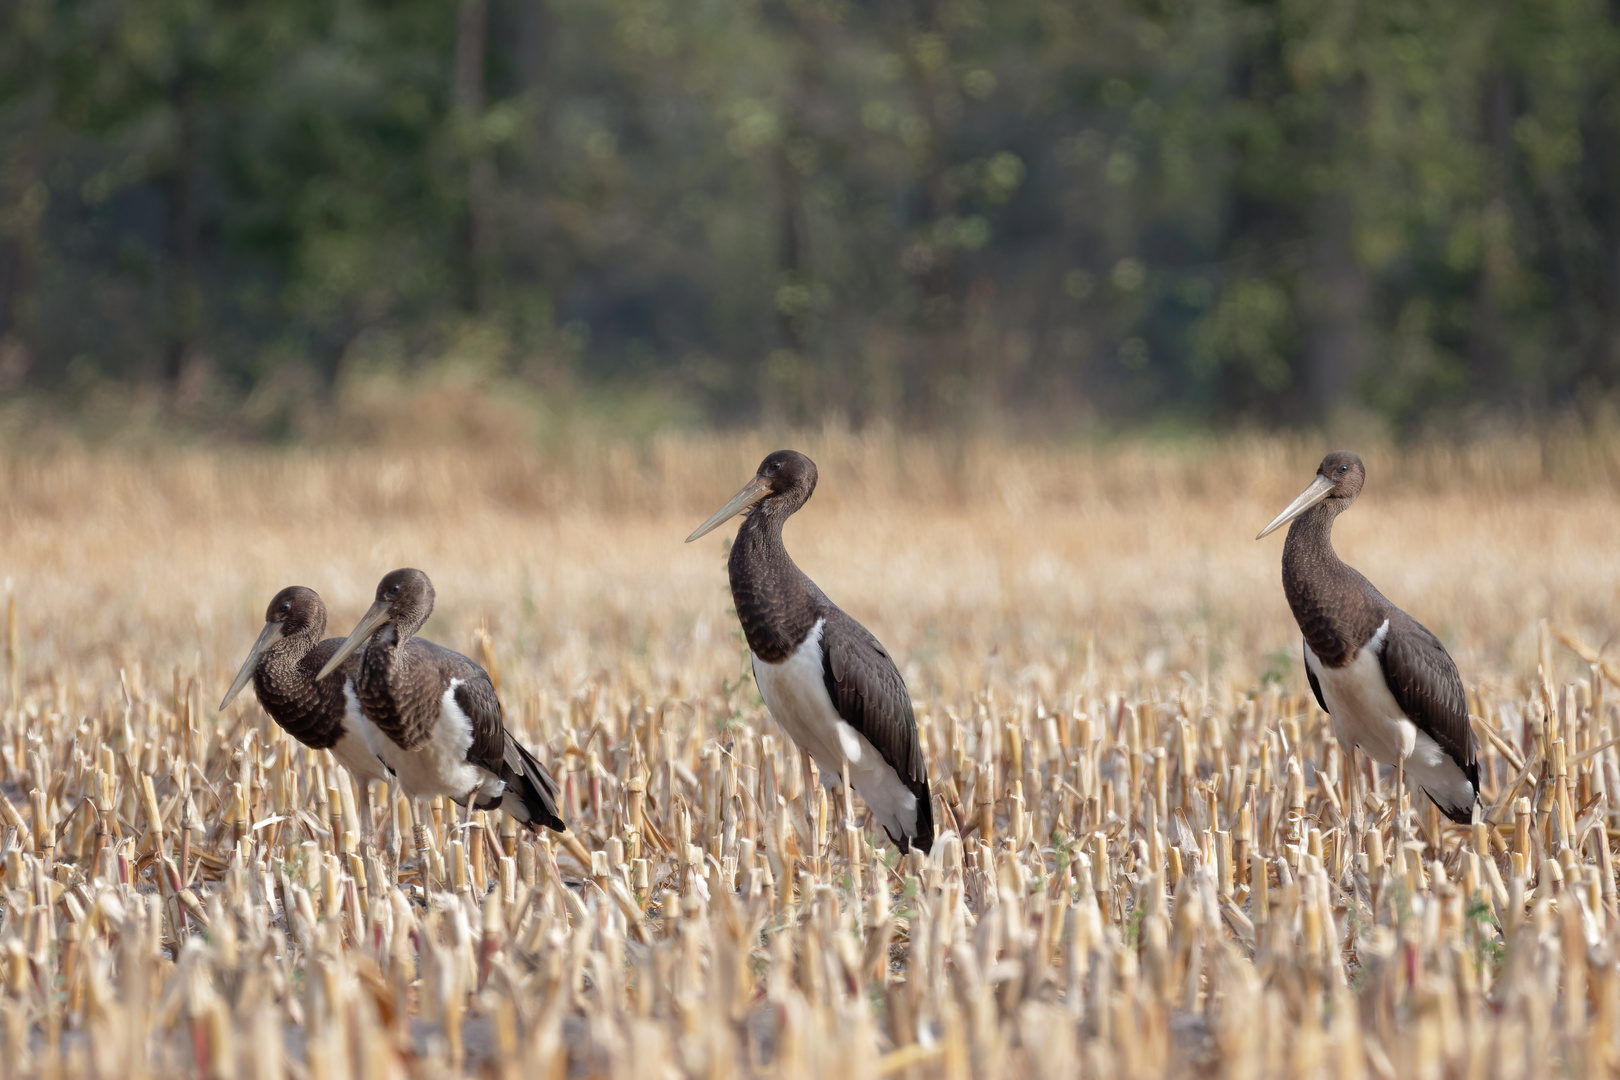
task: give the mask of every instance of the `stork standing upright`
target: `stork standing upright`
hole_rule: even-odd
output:
[[[1398,792],[1409,778],[1453,821],[1469,824],[1478,795],[1477,741],[1470,725],[1465,691],[1456,666],[1436,636],[1383,596],[1367,579],[1336,556],[1331,537],[1334,520],[1355,501],[1365,482],[1365,467],[1356,454],[1340,450],[1324,458],[1312,483],[1256,537],[1260,539],[1292,520],[1281,559],[1284,591],[1304,639],[1304,662],[1309,683],[1321,708],[1329,714],[1348,766],[1356,746],[1377,762],[1397,768]]]
[[[320,596],[312,589],[295,585],[279,591],[266,609],[265,625],[220,704],[222,713],[251,679],[261,706],[290,736],[311,749],[326,750],[356,778],[361,828],[369,836],[371,825],[369,780],[387,780],[385,766],[368,747],[362,732],[362,713],[354,685],[355,665],[322,671],[342,643],[342,638],[321,639],[327,624],[327,610]]]
[[[391,572],[379,582],[374,603],[321,671],[327,675],[364,644],[354,682],[363,713],[362,728],[367,744],[412,799],[443,795],[471,810],[497,808],[537,830],[542,824],[560,832],[566,828],[557,810],[557,785],[545,768],[504,728],[502,707],[488,673],[469,658],[415,636],[432,612],[435,593],[426,573],[408,568]]]
[[[910,698],[899,670],[878,639],[833,603],[791,560],[782,541],[783,524],[808,501],[817,483],[816,465],[803,454],[783,449],[766,457],[753,478],[726,504],[686,539],[690,544],[740,512],[746,514],[728,558],[730,582],[737,613],[750,649],[755,680],[772,717],[817,763],[824,784],[831,788],[847,770],[849,782],[902,852],[930,850],[934,834],[928,778]]]

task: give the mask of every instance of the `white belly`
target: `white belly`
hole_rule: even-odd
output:
[[[1472,785],[1457,763],[1428,735],[1409,720],[1390,692],[1380,660],[1389,626],[1387,619],[1345,668],[1329,668],[1305,645],[1306,662],[1315,676],[1332,719],[1334,732],[1343,747],[1358,746],[1375,761],[1392,767],[1404,759],[1406,773],[1410,781],[1425,791],[1437,802],[1450,807],[1469,807],[1476,796]]]
[[[851,785],[860,794],[879,821],[895,837],[916,835],[917,801],[898,774],[865,737],[839,716],[826,689],[820,643],[826,620],[819,620],[795,652],[780,663],[769,663],[753,655],[752,666],[761,695],[775,721],[816,761],[823,783],[831,789],[840,783],[844,765],[848,766]]]
[[[343,686],[345,709],[342,734],[336,744],[331,747],[332,756],[362,783],[367,780],[386,780],[387,774],[383,764],[369,747],[364,734],[365,724],[352,681],[345,678]]]
[[[461,680],[452,680],[442,698],[440,715],[426,742],[412,750],[403,750],[368,719],[363,719],[363,729],[367,745],[394,776],[405,793],[414,798],[442,795],[463,803],[476,793],[480,798],[496,798],[504,789],[504,782],[487,770],[466,760],[472,741],[471,722],[455,700],[454,692]]]

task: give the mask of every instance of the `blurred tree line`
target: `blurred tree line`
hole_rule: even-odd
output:
[[[503,375],[547,387],[642,385],[722,419],[888,418],[927,426],[998,414],[1036,418],[1309,421],[1351,402],[1406,428],[1484,413],[1543,414],[1620,387],[1620,3],[1592,0],[183,0],[10,0],[0,7],[0,389],[72,397],[107,379],[257,402],[262,423],[371,362],[424,363],[470,347]]]

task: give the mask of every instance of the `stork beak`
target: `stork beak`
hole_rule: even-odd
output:
[[[363,644],[385,623],[390,619],[389,605],[383,601],[375,601],[348,637],[318,673],[317,681],[325,678],[341,666],[344,661],[358,648]]]
[[[282,623],[272,621],[266,623],[217,710],[222,713],[238,695],[248,682],[260,658],[267,648],[282,637]]]
[[[1308,487],[1280,514],[1257,535],[1256,540],[1264,537],[1324,500],[1331,494],[1335,485],[1333,481],[1319,474]]]
[[[693,542],[710,532],[729,519],[769,495],[771,490],[769,481],[763,477],[756,475],[728,502],[685,539],[687,543]]]

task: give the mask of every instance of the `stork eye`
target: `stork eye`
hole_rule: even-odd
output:
[[[281,612],[290,612],[292,606],[290,601],[284,601],[280,607]]]

